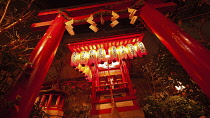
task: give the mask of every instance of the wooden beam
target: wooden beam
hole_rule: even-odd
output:
[[[41,12],[39,15],[40,19],[44,21],[44,22],[35,23],[31,25],[31,29],[34,31],[44,30],[48,28],[51,24],[52,23],[52,19],[57,15],[58,11],[50,11],[48,12]],[[169,3],[153,4],[152,6],[157,9],[161,12],[171,11],[175,9],[176,8],[176,4],[172,2],[167,2]],[[86,12],[84,11],[88,9],[92,9],[91,6],[89,6],[80,8],[67,9],[67,11],[70,10],[76,10],[71,12],[75,12],[78,14],[73,16],[74,19],[79,19],[80,15],[89,14],[89,15],[93,12]],[[129,14],[130,13],[124,13],[120,14],[120,15],[119,19],[128,18]],[[87,22],[82,22],[78,23],[74,23],[73,26],[82,25],[87,24]],[[105,16],[103,17],[105,21],[110,21],[111,17],[111,15],[109,16]],[[94,19],[95,22],[100,22],[100,17],[97,17],[95,18]],[[100,4],[96,6],[100,6],[108,4],[108,3],[104,4]],[[137,10],[139,11],[135,14],[139,14],[140,13],[140,9]],[[82,10],[80,14],[80,10],[79,12],[78,9],[81,10]],[[127,9],[127,7],[124,8]],[[48,20],[50,21],[45,21]],[[116,3],[115,1],[114,3]],[[93,10],[89,10],[91,11]]]

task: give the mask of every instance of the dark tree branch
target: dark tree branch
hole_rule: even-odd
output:
[[[5,8],[2,16],[0,20],[0,26],[1,26],[3,19],[4,19],[8,9],[9,5],[11,2],[11,0],[8,0],[8,1]]]
[[[31,15],[32,13],[33,15],[34,11],[31,11],[27,13],[23,16],[21,16],[23,17],[17,20],[11,24],[7,26],[4,28],[0,29],[0,34],[6,31],[12,27],[25,20],[29,18]]]

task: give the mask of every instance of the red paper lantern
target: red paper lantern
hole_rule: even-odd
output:
[[[119,60],[121,60],[125,61],[128,57],[127,56],[127,52],[125,46],[121,45],[117,47],[117,51]]]
[[[80,63],[82,67],[83,65],[83,67],[88,64],[89,57],[89,53],[86,51],[81,51],[80,54]]]
[[[71,58],[71,65],[74,69],[75,68],[79,65],[80,59],[80,54],[77,52],[73,52]]]
[[[128,44],[126,45],[127,53],[129,58],[132,59],[138,56],[137,55],[137,54],[135,49],[133,45],[132,44]]]
[[[109,59],[112,63],[112,60],[114,62],[118,61],[117,48],[114,46],[110,46],[112,47],[109,47],[108,51],[110,56]]]
[[[92,66],[97,63],[97,54],[96,50],[90,50],[89,53],[90,58],[89,56],[89,58],[88,65]]]
[[[103,64],[106,60],[106,53],[105,49],[101,48],[100,47],[97,51],[97,59],[98,63]]]
[[[136,51],[138,55],[138,56],[142,57],[142,55],[147,55],[147,52],[145,47],[143,43],[141,42],[136,42],[134,45]]]

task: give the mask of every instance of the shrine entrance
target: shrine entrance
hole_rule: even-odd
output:
[[[72,43],[68,45],[69,48],[72,53],[71,60],[71,66],[84,75],[88,81],[92,82],[92,92],[91,96],[92,100],[91,103],[92,105],[91,116],[96,117],[114,117],[114,111],[119,113],[117,114],[121,117],[125,115],[131,117],[135,117],[144,118],[143,112],[138,105],[136,100],[135,91],[132,86],[132,83],[130,79],[129,70],[128,71],[126,60],[135,58],[140,57],[147,54],[146,48],[142,42],[144,34],[123,34],[125,35],[111,37],[88,41],[85,41],[77,43]]]
[[[156,9],[158,9],[163,12],[172,9],[177,5],[172,2],[157,4],[150,4],[140,1],[123,0],[125,1],[120,1],[87,6],[68,9],[64,10],[70,12],[70,15],[60,10],[47,11],[42,12],[38,15],[43,22],[32,24],[33,29],[48,29],[41,39],[32,53],[29,60],[33,64],[26,65],[26,69],[30,71],[30,77],[24,78],[24,75],[17,84],[9,99],[15,100],[17,95],[22,96],[19,106],[19,112],[15,114],[11,114],[7,117],[16,118],[27,118],[32,108],[34,102],[44,81],[58,47],[65,31],[67,29],[70,35],[74,35],[73,26],[89,23],[90,27],[89,28],[95,32],[98,31],[96,22],[102,22],[101,15],[96,13],[102,12],[106,15],[107,11],[103,8],[107,8],[110,15],[103,17],[104,21],[111,21],[110,27],[114,27],[120,22],[116,21],[121,18],[128,18],[132,21],[129,23],[134,23],[138,16],[145,24],[160,40],[173,55],[192,78],[210,99],[210,86],[209,88],[210,81],[209,79],[210,75],[209,70],[210,72],[210,52],[190,36],[174,23],[167,18]],[[84,73],[93,84],[93,88],[92,95],[95,102],[92,103],[93,107],[92,114],[94,115],[104,113],[110,113],[110,106],[104,108],[105,104],[103,103],[110,103],[114,101],[117,107],[113,106],[119,111],[127,111],[124,109],[139,109],[136,105],[135,99],[130,81],[124,60],[128,54],[119,53],[118,56],[124,56],[118,60],[114,60],[120,64],[117,68],[112,68],[110,67],[113,62],[103,60],[106,56],[101,58],[101,62],[105,63],[105,67],[110,69],[103,70],[97,63],[93,64],[99,66],[95,67],[89,67],[91,71],[99,74],[92,74],[92,77],[90,73]],[[102,45],[98,42],[95,46],[90,43],[89,47],[73,47],[69,49],[73,52],[81,52],[94,49],[93,53],[98,50],[108,55],[109,47],[114,46],[118,48],[119,45],[114,44]],[[126,106],[122,106],[126,104],[116,103],[120,101],[126,102],[130,105]],[[81,66],[83,67],[86,65],[87,59],[84,59]],[[120,44],[122,49],[130,43],[126,42],[125,44]],[[130,11],[127,9],[132,7],[134,9]],[[107,99],[103,100],[110,97],[114,99],[114,100]],[[24,84],[20,82],[24,79]],[[104,110],[99,110],[102,106]],[[96,18],[92,15],[96,14]],[[116,74],[112,74],[114,70]],[[97,75],[98,77],[93,76],[93,75]]]

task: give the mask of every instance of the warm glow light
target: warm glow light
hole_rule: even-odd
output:
[[[80,64],[83,66],[87,65],[89,58],[89,53],[86,51],[81,51],[80,54]]]
[[[88,65],[92,65],[92,66],[97,63],[97,54],[96,50],[90,50],[89,53],[90,59],[89,57]]]
[[[109,64],[106,62],[103,63],[105,64],[98,64],[98,66],[99,68],[108,69],[108,64],[110,69],[112,68],[115,68],[121,64],[118,62],[113,62],[110,64]]]
[[[174,87],[177,89],[175,90],[181,91],[185,89],[186,87],[181,84],[183,83],[179,82],[178,81],[179,85]]]
[[[110,48],[112,44],[110,43],[112,42],[109,42],[109,46]]]
[[[120,45],[123,45],[123,41],[120,41]]]
[[[125,46],[121,45],[117,47],[117,52],[119,60],[123,60],[127,59],[127,52]]]
[[[134,43],[136,40],[137,39],[133,39],[132,42]]]
[[[115,42],[113,40],[112,45],[113,46],[115,46]]]
[[[102,44],[99,45],[101,46],[99,47],[104,48],[104,45]]]
[[[111,46],[110,48],[109,46],[108,53],[110,56],[109,61],[112,61],[110,62],[114,61],[118,61],[117,48],[115,46]]]
[[[73,52],[71,58],[71,66],[73,67],[77,67],[79,64],[79,60],[80,62],[79,58],[80,60],[80,54],[77,52]]]
[[[84,46],[85,48],[85,50],[89,50],[88,47],[89,46]]]
[[[99,43],[98,45],[97,43],[97,48],[101,48]]]
[[[132,44],[128,44],[126,45],[127,53],[129,58],[132,59],[135,57],[137,57],[137,52],[136,54],[135,48]]]
[[[98,63],[104,63],[106,60],[106,53],[105,49],[101,48],[100,47],[97,51],[97,57]]]
[[[91,45],[89,45],[89,49],[92,50],[93,49]]]
[[[119,46],[119,41],[117,41],[116,44],[116,46]]]
[[[93,44],[93,49],[97,50],[96,49],[96,46],[94,45]]]
[[[80,52],[80,48],[78,47],[77,46],[77,51]]]

